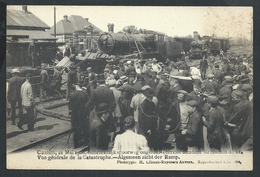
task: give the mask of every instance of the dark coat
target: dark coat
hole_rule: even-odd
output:
[[[145,133],[149,130],[157,128],[156,127],[157,119],[156,108],[154,103],[146,99],[140,104],[139,111],[139,123],[141,130]]]
[[[200,63],[200,71],[206,71],[208,67],[208,63],[207,60],[201,60]]]
[[[150,78],[148,81],[148,85],[154,90],[155,90],[159,82],[159,80],[160,79],[156,78],[156,82],[153,78]]]
[[[208,91],[215,93],[216,92],[214,86],[214,85],[211,81],[207,80],[205,80],[202,84],[202,90],[203,92]]]
[[[194,112],[190,114],[189,119],[189,121],[187,125],[187,129],[188,129],[186,133],[186,141],[188,145],[192,147],[195,146],[199,147],[202,137],[202,129],[203,123],[202,125],[202,120],[197,111],[196,109]]]
[[[230,105],[231,101],[231,97],[232,89],[230,87],[226,86],[222,87],[219,91],[219,94],[218,94],[220,98],[223,97],[221,98],[226,97],[228,98],[228,102]]]
[[[67,84],[69,88],[70,86],[71,88],[72,84],[76,84],[77,79],[76,76],[76,72],[72,70],[71,69],[68,73],[68,79]]]
[[[89,101],[87,102],[86,107],[89,110],[87,111],[91,111],[92,110],[94,106],[98,106],[101,103],[106,103],[110,106],[109,107],[111,113],[115,111],[116,105],[113,91],[111,90],[107,87],[102,85],[98,88],[94,90],[93,91]]]
[[[87,103],[88,98],[87,93],[84,91],[80,91],[78,90],[71,94],[68,105],[69,109],[70,111],[71,109],[71,125],[72,129],[74,132],[74,139],[73,137],[74,143],[74,148],[80,147],[80,143],[83,140],[84,143],[87,143],[88,122],[87,113],[86,115],[85,106],[86,101]]]
[[[173,101],[175,101],[177,99],[178,91],[183,89],[182,88],[179,84],[173,87],[170,87],[170,94],[169,98]]]
[[[203,115],[203,111],[202,109],[206,101],[204,100],[202,96],[198,95],[193,91],[189,93],[187,97],[187,99],[188,101],[193,100],[197,101],[198,104],[197,109],[198,112],[201,117]]]
[[[88,96],[86,92],[84,91],[80,91],[78,90],[71,94],[68,105],[69,109],[70,111],[71,109],[71,123],[72,127],[79,126],[83,123],[86,123],[87,115],[85,109],[85,104],[88,100]]]
[[[236,125],[235,129],[232,131],[231,136],[231,140],[236,142],[237,145],[242,146],[249,138],[249,137],[253,135],[253,103],[247,100],[242,100],[242,101],[234,105],[231,112],[230,118],[228,122]]]
[[[223,75],[221,71],[219,70],[221,69],[215,69],[214,73],[215,77],[215,79],[217,79],[220,84],[223,80]]]
[[[103,122],[100,118],[96,117],[95,118],[90,120],[90,150],[106,150],[108,149],[109,139],[107,132],[108,131],[105,122]]]
[[[206,120],[204,123],[207,129],[207,136],[208,142],[210,146],[210,147],[219,148],[220,148],[222,141],[222,137],[223,121],[223,116],[220,110],[216,108],[212,108],[214,109],[210,110],[208,116],[207,115]]]
[[[171,119],[171,120],[168,124],[171,126],[169,130],[170,131],[174,131],[172,130],[176,129],[176,133],[180,133],[180,130],[178,129],[180,124],[181,115],[180,114],[180,102],[178,99],[176,100],[171,104],[169,109],[167,113],[167,117]]]
[[[121,91],[121,94],[119,98],[119,105],[121,113],[123,118],[127,118],[126,117],[131,115],[131,110],[130,106],[131,102],[134,92],[134,87],[128,83],[125,84],[118,88],[119,91]]]
[[[24,82],[25,80],[18,76],[16,76],[12,77],[9,81],[8,90],[8,94],[7,99],[8,97],[8,102],[15,101],[21,101],[21,95],[20,97],[21,91],[21,86]]]

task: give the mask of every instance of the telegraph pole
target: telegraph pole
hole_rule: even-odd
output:
[[[56,7],[54,7],[54,37],[56,37]]]

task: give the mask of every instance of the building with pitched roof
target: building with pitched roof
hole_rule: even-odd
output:
[[[67,45],[74,46],[76,45],[79,51],[83,49],[95,48],[97,38],[104,32],[101,30],[90,22],[88,18],[84,18],[81,16],[75,15],[71,15],[68,19],[68,15],[64,15],[62,20],[56,23],[56,37],[58,38],[58,42],[65,42]],[[54,27],[53,25],[49,31],[48,31],[51,35],[55,35]]]
[[[7,62],[7,66],[39,66],[42,62],[46,63],[51,62],[54,57],[56,53],[57,43],[56,42],[57,38],[49,34],[46,30],[51,28],[49,26],[36,16],[32,13],[27,10],[27,6],[23,6],[23,10],[19,10],[7,9],[6,34],[7,51],[6,54]]]

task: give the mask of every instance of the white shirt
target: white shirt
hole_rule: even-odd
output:
[[[33,94],[32,89],[30,82],[26,81],[22,84],[21,88],[21,92],[22,104],[24,106],[31,106],[31,99],[33,98]]]
[[[130,107],[134,109],[134,116],[135,122],[138,122],[138,117],[139,113],[138,109],[141,103],[144,99],[143,98],[144,95],[142,93],[138,93],[132,98],[131,102]]]
[[[187,101],[183,102],[180,102],[180,109],[181,121],[180,128],[181,130],[185,129],[189,120],[189,108],[187,104]]]
[[[146,138],[142,135],[137,134],[135,133],[131,130],[125,130],[127,131],[122,134],[120,136],[120,134],[116,136],[114,146],[113,151],[148,151],[149,149],[148,144]]]

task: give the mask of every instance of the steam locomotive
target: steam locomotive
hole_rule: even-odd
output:
[[[107,54],[116,56],[123,55],[127,55],[135,53],[138,53],[140,58],[144,59],[149,58],[156,58],[160,61],[164,61],[167,57],[172,60],[181,57],[182,43],[174,40],[174,39],[171,40],[167,39],[166,41],[166,36],[162,33],[150,30],[141,30],[133,32],[128,29],[129,28],[124,28],[124,30],[118,33],[108,32],[103,33],[98,39],[98,46],[101,51]]]

